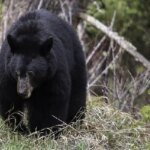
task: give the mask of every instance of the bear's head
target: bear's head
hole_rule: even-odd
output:
[[[54,38],[50,37],[44,40],[39,40],[35,37],[26,36],[16,37],[10,34],[7,37],[8,44],[10,48],[10,52],[11,56],[9,59],[8,68],[10,75],[16,82],[17,88],[16,88],[18,95],[25,99],[30,98],[34,89],[35,89],[48,78],[48,76],[50,64],[49,60],[53,60],[54,58],[53,52],[51,52],[52,47],[53,43],[53,39]],[[51,70],[53,69],[52,67]]]

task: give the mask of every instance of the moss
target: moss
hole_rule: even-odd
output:
[[[141,113],[144,121],[146,122],[150,122],[150,105],[145,105],[147,106],[143,106],[141,109]]]

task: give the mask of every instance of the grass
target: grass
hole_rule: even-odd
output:
[[[143,122],[142,121],[133,119],[129,114],[120,112],[120,111],[115,109],[108,105],[93,101],[94,102],[89,102],[86,114],[86,118],[84,119],[84,123],[79,127],[78,122],[68,126],[64,126],[64,130],[59,139],[55,140],[49,136],[45,138],[38,137],[34,137],[34,135],[24,136],[19,134],[12,131],[6,126],[2,120],[0,120],[0,149],[3,150],[44,150],[101,150],[131,150],[150,150],[150,127]]]

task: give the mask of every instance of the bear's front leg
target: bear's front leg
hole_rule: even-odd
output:
[[[57,125],[59,125],[65,123],[67,118],[68,106],[68,102],[67,102],[64,100],[62,100],[61,96],[52,96],[47,100],[42,99],[41,102],[42,103],[37,103],[32,105],[31,102],[28,108],[29,109],[28,113],[29,128],[31,132],[38,131],[42,130],[41,131],[41,135],[49,134],[49,132],[50,130],[46,128],[54,127],[52,129],[53,132],[57,132],[58,128]]]
[[[23,105],[21,103],[14,101],[16,102],[11,101],[11,102],[5,99],[3,99],[2,101],[1,99],[0,106],[0,113],[6,124],[10,127],[15,131],[18,131],[22,133],[26,133],[27,131],[25,125],[23,123]]]
[[[67,119],[70,96],[70,81],[68,76],[68,78],[64,80],[64,76],[59,76],[59,77],[52,80],[47,86],[41,87],[42,88],[38,90],[40,91],[35,91],[36,98],[34,98],[28,101],[28,115],[29,127],[31,131],[31,132],[38,131],[43,129],[45,130],[41,131],[41,135],[44,135],[49,133],[49,132],[48,128],[46,131],[46,128],[53,127],[52,130],[55,134],[56,135],[59,128],[57,125],[59,125],[65,123]]]
[[[10,81],[6,79],[7,80],[2,79],[0,83],[0,114],[2,118],[8,126],[12,128],[15,131],[19,131],[23,133],[26,133],[27,131],[25,125],[23,123],[23,101],[20,100],[16,94],[15,87]]]

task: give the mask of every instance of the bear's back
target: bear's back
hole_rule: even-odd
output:
[[[35,10],[37,11],[32,11],[27,13],[21,17],[19,19],[12,27],[9,32],[14,32],[14,30],[22,30],[21,34],[26,33],[29,31],[30,33],[35,31],[36,32],[41,31],[39,32],[44,32],[45,36],[48,34],[52,34],[52,35],[57,37],[63,44],[63,46],[67,49],[72,49],[73,47],[74,41],[77,42],[79,42],[76,34],[74,30],[70,25],[60,18],[58,17],[54,14],[48,11],[44,10]]]
[[[34,38],[31,33],[36,34],[36,37],[40,37],[41,39],[48,38],[49,35],[51,35],[55,38],[60,41],[62,46],[63,46],[65,53],[66,56],[69,63],[70,69],[73,65],[75,61],[75,55],[76,53],[80,53],[80,55],[83,55],[82,48],[79,41],[75,31],[74,30],[71,26],[60,18],[48,11],[44,10],[35,10],[37,11],[32,11],[27,13],[19,18],[19,20],[14,23],[8,32],[9,33],[13,32],[17,32],[18,35],[16,37],[21,34],[21,35],[25,34],[32,35],[29,37]],[[59,51],[59,47],[57,50]]]

